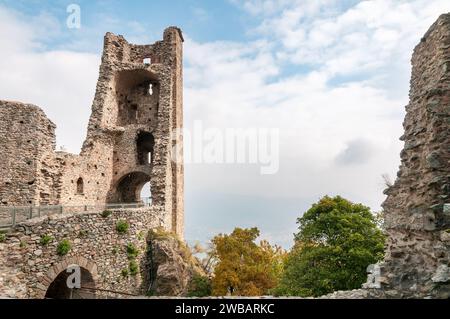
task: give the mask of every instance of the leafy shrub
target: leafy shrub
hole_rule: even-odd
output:
[[[211,281],[208,277],[199,275],[194,275],[189,284],[188,297],[204,297],[211,296],[212,294],[212,286]]]
[[[63,256],[67,254],[70,250],[71,248],[71,244],[69,240],[65,239],[58,244],[57,249],[57,254],[61,256]]]
[[[40,240],[40,244],[43,246],[47,246],[52,240],[53,242],[53,237],[49,235],[42,235]]]
[[[128,243],[126,247],[126,249],[127,255],[129,260],[136,258],[139,252],[138,248],[132,243]]]
[[[125,268],[121,270],[121,275],[124,277],[128,277],[129,273],[128,269]]]
[[[4,233],[0,233],[0,243],[7,241],[6,240],[6,234]]]
[[[104,210],[101,214],[102,217],[105,218],[109,217],[112,213],[112,212],[108,210]]]
[[[129,263],[129,268],[130,274],[131,276],[135,276],[137,275],[139,271],[139,267],[137,263],[135,262],[137,261],[131,260]]]
[[[127,233],[129,228],[129,224],[125,221],[123,220],[119,220],[116,225],[116,229],[119,234],[123,234]]]

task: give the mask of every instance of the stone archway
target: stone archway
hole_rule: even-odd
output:
[[[116,198],[119,203],[135,203],[141,201],[140,197],[141,191],[145,184],[147,184],[150,180],[150,176],[143,172],[131,172],[122,177],[117,184],[116,191]]]
[[[57,275],[55,279],[50,285],[45,294],[45,299],[95,299],[95,283],[93,279],[92,275],[87,269],[80,267],[81,281],[80,279],[81,287],[79,288],[69,288],[67,284],[67,280],[71,274],[65,270],[61,272]]]
[[[95,298],[95,289],[98,285],[98,280],[97,267],[93,261],[90,261],[83,257],[73,257],[71,258],[67,258],[63,261],[51,267],[47,272],[37,287],[38,289],[38,295],[40,298],[53,299],[91,299]],[[80,266],[81,282],[81,289],[70,289],[67,285],[67,278],[71,274],[67,272],[68,267],[73,265]]]

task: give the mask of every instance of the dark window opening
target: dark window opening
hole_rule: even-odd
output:
[[[150,133],[145,132],[141,132],[138,134],[137,141],[137,151],[138,161],[139,165],[148,165],[152,163],[153,161],[154,148],[154,144],[155,144],[153,135]]]
[[[134,104],[132,104],[129,109],[129,122],[132,123],[136,123],[138,116],[138,105]]]
[[[82,178],[80,177],[77,181],[77,193],[78,195],[82,195],[84,192],[84,183]]]

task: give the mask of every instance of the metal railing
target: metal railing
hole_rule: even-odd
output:
[[[45,216],[58,215],[87,212],[101,212],[105,210],[128,209],[133,209],[137,208],[148,207],[152,205],[152,201],[151,198],[142,198],[140,202],[130,203],[111,203],[99,205],[58,205],[36,206],[20,206],[4,207],[0,206],[0,229],[6,229],[14,227],[18,224],[27,220]]]

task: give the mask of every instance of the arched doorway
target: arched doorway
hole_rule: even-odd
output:
[[[123,177],[118,183],[117,186],[116,196],[119,203],[136,203],[141,201],[141,192],[143,188],[146,183],[150,182],[150,177],[148,174],[141,172],[131,172]]]
[[[86,268],[80,267],[81,280],[81,285],[80,289],[74,288],[72,289],[68,287],[67,280],[72,273],[64,270],[59,273],[50,285],[47,290],[45,294],[45,299],[95,299],[95,284],[93,276]]]

